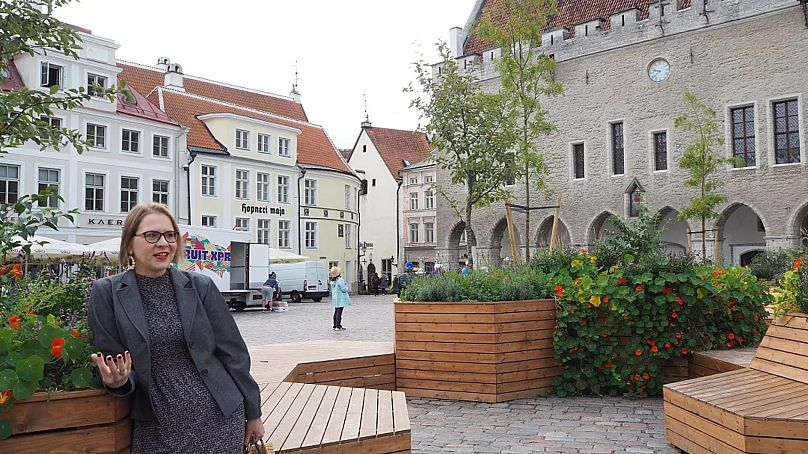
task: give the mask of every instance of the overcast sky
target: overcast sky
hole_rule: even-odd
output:
[[[116,58],[154,66],[158,57],[165,56],[182,65],[185,73],[283,95],[290,94],[297,62],[303,105],[311,122],[324,126],[338,148],[351,148],[359,133],[364,114],[363,93],[367,93],[368,112],[373,126],[413,130],[418,124],[418,114],[409,107],[409,95],[401,91],[413,78],[412,63],[424,54],[430,62],[438,61],[434,44],[440,39],[448,42],[450,27],[464,27],[476,0],[286,0],[222,0],[82,0],[54,11],[60,20],[92,30],[93,34],[114,40],[119,46]]]

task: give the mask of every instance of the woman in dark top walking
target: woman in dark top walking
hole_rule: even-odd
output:
[[[91,295],[89,320],[94,336],[94,345],[101,351],[93,356],[107,390],[114,395],[125,396],[134,393],[131,415],[134,421],[131,453],[242,453],[248,440],[263,437],[264,431],[260,416],[260,395],[258,386],[250,374],[250,358],[245,344],[223,298],[210,278],[200,274],[181,271],[170,266],[178,261],[182,253],[179,228],[170,211],[162,204],[148,203],[138,205],[130,211],[124,224],[119,257],[122,263],[134,261],[134,269],[95,282]]]

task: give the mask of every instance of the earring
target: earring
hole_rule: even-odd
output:
[[[129,266],[130,268],[134,268],[135,264],[135,260],[133,255],[129,255]]]

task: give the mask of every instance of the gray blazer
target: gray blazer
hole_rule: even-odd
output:
[[[209,277],[200,274],[181,271],[172,267],[170,271],[182,325],[189,352],[203,380],[224,415],[230,415],[243,401],[247,420],[261,416],[259,387],[250,374],[250,358],[246,345],[220,292]],[[112,393],[121,396],[134,394],[131,416],[135,419],[157,421],[151,401],[151,361],[148,327],[134,271],[127,272],[95,281],[90,297],[89,324],[93,332],[93,345],[105,355],[123,354],[127,349],[131,354],[133,368],[128,387]]]

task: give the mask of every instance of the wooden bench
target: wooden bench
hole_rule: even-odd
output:
[[[757,349],[756,347],[748,347],[728,350],[713,350],[693,353],[689,359],[689,378],[698,378],[745,368],[750,365]]]
[[[287,376],[284,381],[289,382],[319,384],[347,387],[368,388],[386,390],[396,390],[395,354],[389,354],[366,356],[344,359],[338,359],[300,363]]]
[[[395,391],[344,387],[324,385],[284,382],[274,385],[265,385],[262,390],[262,409],[265,431],[265,439],[272,443],[277,453],[281,454],[304,451],[308,453],[324,454],[347,453],[378,454],[409,453],[411,448],[411,437],[408,413],[404,393]]]
[[[771,324],[749,367],[728,372],[666,385],[663,390],[667,439],[677,447],[691,453],[808,453],[808,316],[804,314],[789,314]]]

